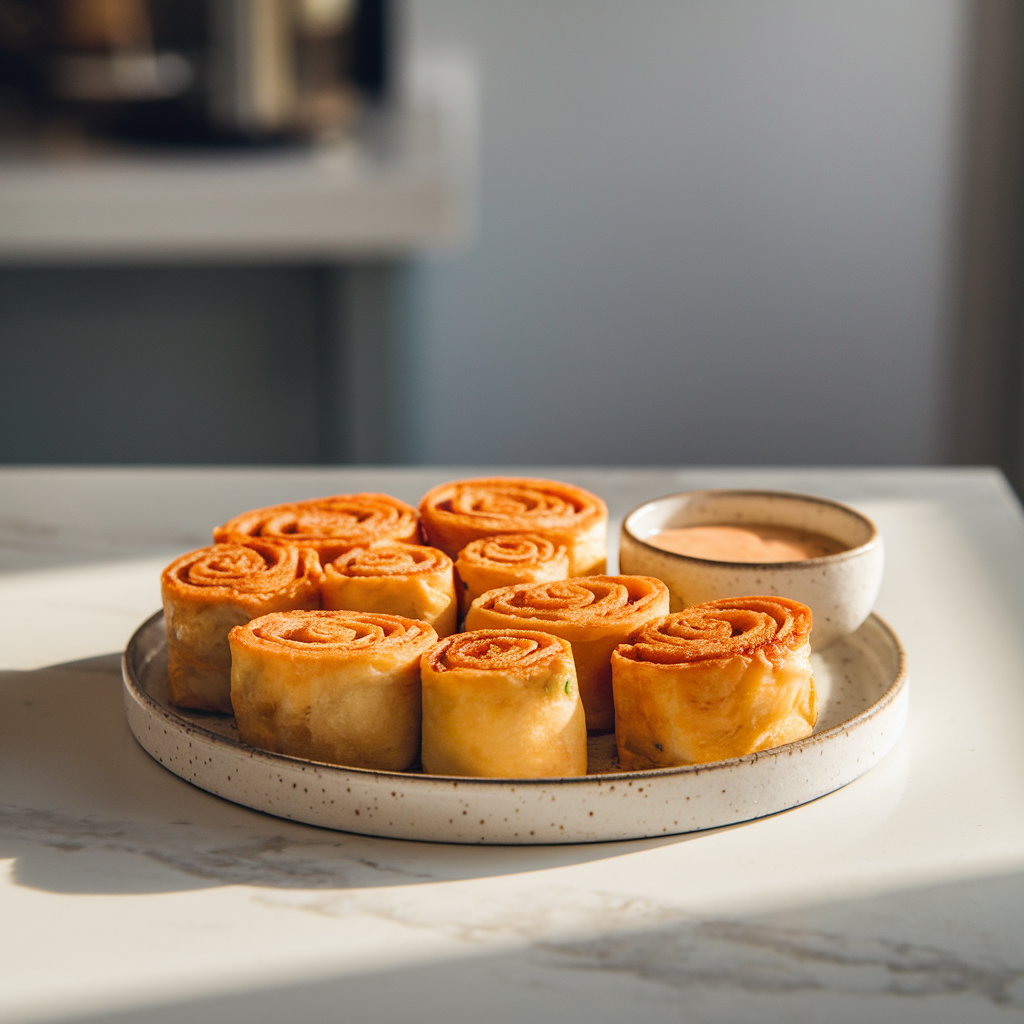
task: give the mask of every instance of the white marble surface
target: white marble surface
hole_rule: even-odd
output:
[[[121,705],[117,654],[136,625],[159,605],[157,574],[172,553],[205,543],[209,528],[245,507],[322,493],[377,488],[410,500],[458,470],[4,470],[0,480],[0,1021],[361,1020],[731,1022],[1024,1021],[1024,518],[1001,478],[985,471],[544,471],[594,489],[609,500],[614,523],[643,499],[695,486],[768,486],[807,491],[852,502],[877,520],[886,537],[888,564],[878,608],[906,642],[911,665],[912,705],[908,733],[882,765],[839,793],[769,819],[686,837],[577,847],[475,848],[379,840],[319,830],[260,815],[194,789],[153,763],[128,734]]]

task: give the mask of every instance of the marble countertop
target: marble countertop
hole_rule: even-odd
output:
[[[756,1022],[1024,1021],[1024,517],[1003,478],[986,470],[542,470],[541,475],[572,480],[603,495],[611,507],[613,539],[625,512],[645,499],[698,486],[752,486],[804,491],[848,501],[875,518],[887,540],[887,569],[878,607],[908,648],[912,694],[909,727],[897,747],[877,768],[841,791],[782,814],[729,828],[656,840],[559,847],[465,847],[376,839],[316,829],[248,811],[192,787],[152,762],[128,732],[121,702],[119,653],[137,625],[159,607],[158,572],[173,554],[208,543],[210,528],[245,508],[325,493],[381,489],[414,503],[429,485],[480,470],[6,469],[0,477],[0,1022],[27,1021],[515,1021]]]

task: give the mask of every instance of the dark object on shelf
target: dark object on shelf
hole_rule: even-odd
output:
[[[352,63],[351,80],[356,89],[373,102],[379,103],[388,100],[393,78],[392,72],[393,4],[388,0],[363,0],[355,6],[352,22]]]
[[[362,103],[377,106],[390,97],[391,3],[387,0],[0,0],[0,139],[6,146],[58,134],[83,140],[105,138],[137,142],[198,145],[248,145],[340,137],[348,128]]]

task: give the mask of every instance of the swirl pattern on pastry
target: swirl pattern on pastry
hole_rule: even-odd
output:
[[[320,607],[321,566],[314,550],[262,540],[251,540],[241,544],[219,544],[180,556],[165,569],[160,580],[168,639],[169,698],[179,706],[230,713],[230,653],[227,634],[235,626],[272,611]]]
[[[807,606],[789,599],[774,597],[725,598],[694,606],[641,628],[631,640],[629,651],[622,654],[633,660],[672,664],[722,658],[763,650],[768,657],[799,647],[807,641],[811,628],[811,612]]]
[[[438,642],[436,632],[424,621],[376,613],[323,610],[269,614],[232,630],[230,636],[232,659],[231,694],[240,738],[252,746],[283,754],[348,766],[394,771],[406,770],[416,762],[420,740],[421,694],[419,671],[420,657]]]
[[[669,593],[664,583],[652,577],[619,575],[579,577],[546,583],[518,585],[488,592],[473,602],[466,617],[467,630],[522,628],[541,630],[569,641],[572,646],[588,730],[604,730],[612,728],[614,721],[610,660],[613,649],[644,623],[666,616],[669,606]]]
[[[468,632],[449,637],[423,656],[421,663],[423,698],[423,766],[431,774],[488,777],[529,778],[584,775],[587,767],[587,734],[571,647],[567,641],[543,632],[513,629]]]
[[[372,548],[356,548],[325,565],[321,594],[324,608],[386,613],[427,621],[442,638],[454,632],[457,624],[457,602],[453,562],[444,552],[430,546],[395,543]]]
[[[456,481],[433,488],[420,502],[421,521],[428,542],[442,549],[453,558],[472,541],[492,535],[515,533],[537,533],[568,548],[570,576],[603,572],[606,558],[607,507],[602,499],[575,485],[541,479],[496,477]]]
[[[482,630],[462,633],[439,645],[426,655],[426,663],[432,670],[440,672],[468,669],[474,670],[501,671],[531,668],[549,661],[555,656],[566,652],[565,642],[552,635],[537,631],[519,630]]]
[[[736,757],[810,736],[817,717],[817,704],[810,658],[811,609],[786,598],[757,596],[705,602],[641,627],[611,655],[618,745],[621,767],[628,769],[674,766]]]
[[[420,539],[418,517],[415,509],[403,502],[388,495],[375,492],[332,496],[252,510],[236,517],[214,530],[214,541],[235,541],[258,537],[314,548],[325,563],[352,549],[385,542],[418,543]]]
[[[464,615],[473,600],[487,591],[522,583],[545,582],[564,579],[568,576],[569,561],[566,545],[558,545],[542,535],[533,533],[520,533],[484,537],[473,541],[460,551],[455,563],[457,575],[463,584],[459,602]]]

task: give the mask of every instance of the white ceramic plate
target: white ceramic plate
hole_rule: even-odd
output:
[[[804,740],[736,759],[694,766],[625,773],[618,770],[613,735],[590,738],[590,775],[580,778],[531,780],[458,778],[346,768],[259,751],[239,742],[232,717],[172,708],[166,697],[166,637],[162,612],[143,623],[130,641],[123,658],[124,696],[129,726],[144,749],[167,769],[204,790],[260,811],[322,827],[383,837],[476,844],[546,844],[619,840],[690,832],[754,819],[804,803],[844,786],[869,770],[892,748],[906,724],[909,694],[904,652],[895,634],[874,614],[855,633],[812,657],[821,712],[814,735]]]

